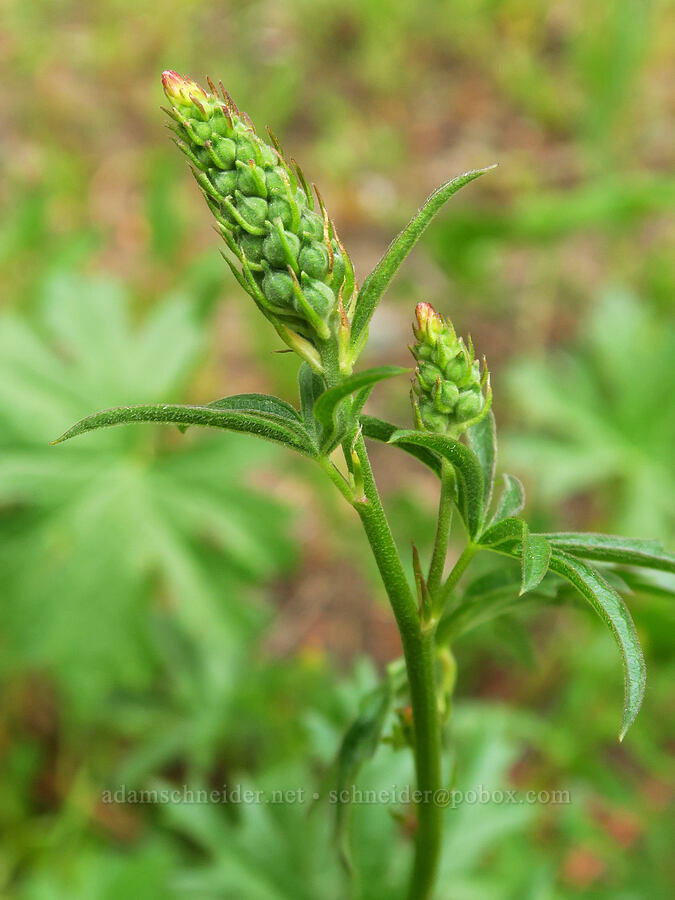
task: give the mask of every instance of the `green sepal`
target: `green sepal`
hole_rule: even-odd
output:
[[[361,415],[359,420],[364,437],[388,443],[393,434],[399,430],[398,426],[373,416]],[[442,462],[438,454],[414,443],[408,443],[398,440],[395,446],[414,457],[428,467],[439,479],[442,474]]]
[[[413,430],[401,430],[394,433],[389,440],[389,444],[402,442],[419,445],[437,453],[449,461],[453,466],[456,474],[457,492],[457,505],[470,538],[475,538],[479,533],[483,520],[483,472],[479,460],[472,450],[447,435],[436,434]]]
[[[465,185],[495,167],[491,166],[483,169],[469,171],[451,180],[434,191],[391,244],[383,257],[365,281],[358,295],[352,326],[352,348],[357,348],[362,333],[367,327],[378,303],[395,274],[434,216],[449,198]]]
[[[190,406],[166,404],[155,404],[113,408],[101,411],[81,420],[52,443],[57,444],[79,435],[102,428],[124,424],[145,423],[169,423],[187,426],[205,426],[252,434],[289,447],[312,458],[317,456],[317,449],[308,433],[302,425],[282,416],[251,410],[245,412],[219,409],[208,406]]]
[[[544,535],[554,549],[563,551],[571,555],[587,559],[625,564],[666,571],[675,573],[675,555],[665,550],[660,542],[653,540],[643,540],[603,534],[563,532],[564,533],[549,533]]]
[[[631,615],[620,596],[596,570],[583,561],[568,555],[560,550],[554,549],[549,564],[549,569],[569,581],[590,604],[610,628],[620,651],[624,668],[625,684],[625,694],[623,718],[619,738],[621,742],[638,713],[644,694],[646,678],[646,670],[643,655]]]

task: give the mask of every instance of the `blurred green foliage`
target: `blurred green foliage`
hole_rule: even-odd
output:
[[[369,566],[356,552],[348,519],[336,516],[327,496],[307,504],[300,473],[282,453],[239,438],[143,428],[97,433],[65,447],[47,446],[72,420],[108,404],[210,397],[259,387],[291,396],[295,368],[236,291],[218,257],[207,213],[161,128],[159,74],[164,67],[222,79],[259,126],[268,122],[326,196],[360,277],[429,190],[458,171],[498,161],[501,168],[456,198],[389,292],[373,324],[372,357],[404,364],[413,303],[429,299],[491,360],[497,415],[511,430],[503,452],[526,479],[542,526],[585,527],[672,539],[673,348],[671,243],[667,64],[670,53],[668,0],[547,3],[542,0],[215,2],[7,1],[0,40],[3,89],[0,365],[0,706],[1,896],[18,900],[127,897],[286,898],[345,896],[325,805],[103,804],[103,789],[234,784],[324,792],[340,736],[377,676],[371,666],[334,658],[323,595],[332,588],[324,560],[352,552],[367,581],[346,582],[336,617],[341,632],[352,615],[369,632]],[[673,771],[668,756],[673,619],[670,601],[636,593],[630,598],[650,670],[645,707],[624,746],[613,744],[620,676],[610,640],[587,614],[556,609],[499,620],[462,638],[452,747],[459,787],[484,785],[571,790],[570,806],[476,806],[450,810],[441,896],[459,900],[669,897],[667,818]],[[360,898],[397,897],[409,838],[405,807],[356,805],[352,839]],[[419,530],[433,501],[424,474],[378,455],[401,540]],[[406,757],[384,747],[363,770],[359,786],[386,787],[408,780]],[[388,417],[408,424],[407,397],[393,384],[380,392]],[[381,628],[379,664],[398,652]],[[300,504],[307,526],[292,529],[292,509]],[[285,629],[302,636],[269,650]],[[305,591],[311,607],[283,606]]]
[[[633,534],[659,534],[670,542],[675,536],[675,512],[672,501],[675,491],[675,418],[672,414],[671,392],[675,377],[675,331],[662,319],[625,292],[609,291],[585,322],[579,351],[539,360],[532,358],[515,361],[508,374],[511,401],[534,433],[513,431],[507,444],[513,463],[523,472],[532,471],[539,482],[539,496],[550,503],[600,486],[604,490],[595,492],[596,502],[603,501],[610,508],[602,510],[602,519],[611,521],[618,532]]]

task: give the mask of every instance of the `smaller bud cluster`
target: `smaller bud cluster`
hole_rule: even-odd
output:
[[[474,357],[474,349],[470,337],[467,348],[462,338],[457,336],[451,323],[435,311],[429,303],[419,303],[415,309],[416,320],[412,328],[417,342],[410,349],[418,364],[411,394],[416,428],[457,437],[485,416],[491,406],[491,393],[488,370],[484,359],[482,374],[479,362]]]

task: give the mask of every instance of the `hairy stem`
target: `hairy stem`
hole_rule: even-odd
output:
[[[475,544],[469,541],[454,566],[440,592],[438,612],[441,613],[459,580],[473,558],[480,548]]]
[[[355,498],[348,482],[337,468],[328,457],[320,456],[317,461],[320,466],[334,484],[349,503],[353,504]]]
[[[454,471],[451,464],[444,458],[442,462],[441,485],[437,527],[434,545],[427,582],[427,586],[432,599],[437,592],[441,582],[446,559],[449,536],[452,519],[454,491]]]
[[[364,501],[353,503],[362,522],[393,610],[401,637],[409,684],[413,721],[415,765],[418,795],[417,812],[418,822],[413,869],[409,889],[409,900],[427,900],[431,897],[438,867],[444,810],[437,804],[437,795],[442,783],[440,729],[436,687],[434,626],[422,627],[414,598],[404,572],[392,534],[382,506],[363,438],[359,435],[355,447],[363,475]]]

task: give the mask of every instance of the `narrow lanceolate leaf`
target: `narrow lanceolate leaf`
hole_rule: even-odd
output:
[[[451,643],[467,631],[487,621],[516,611],[525,610],[541,605],[557,602],[557,593],[558,587],[555,583],[545,582],[537,590],[529,592],[525,597],[519,594],[521,583],[521,575],[513,565],[485,573],[477,577],[465,588],[460,605],[446,612],[440,620],[436,634],[437,645]]]
[[[365,415],[361,415],[359,420],[362,428],[363,437],[388,443],[393,434],[399,430],[398,426],[375,417]],[[416,444],[398,440],[395,446],[414,457],[428,467],[440,478],[442,473],[442,465],[440,457],[436,453]]]
[[[410,430],[403,430],[393,433],[388,443],[401,443],[416,444],[434,452],[448,460],[454,467],[458,490],[457,505],[470,537],[475,538],[479,532],[483,521],[483,473],[478,458],[470,449],[447,435]]]
[[[397,366],[384,366],[366,370],[343,379],[339,384],[323,393],[316,402],[314,409],[314,416],[324,428],[330,428],[335,425],[335,419],[337,408],[342,400],[354,393],[366,389],[370,389],[380,381],[400,374],[404,374],[411,370]]]
[[[388,679],[363,699],[359,713],[345,734],[338,753],[337,770],[336,838],[342,859],[346,866],[351,869],[350,855],[346,839],[346,830],[348,805],[341,799],[344,791],[352,786],[363,764],[373,756],[380,742],[387,715],[391,707],[393,696],[391,683]]]
[[[317,431],[317,424],[313,414],[314,406],[318,398],[325,390],[325,384],[323,378],[315,373],[307,362],[303,362],[299,368],[298,377],[300,400],[303,420],[307,429],[316,437]]]
[[[530,609],[552,602],[547,594],[537,591],[529,593],[525,598],[515,589],[510,590],[506,588],[475,600],[464,603],[450,611],[441,618],[436,633],[436,642],[438,646],[452,643],[468,631],[491,620],[517,611]]]
[[[568,580],[591,605],[611,629],[620,650],[624,667],[625,681],[625,697],[623,718],[619,739],[622,740],[635,718],[642,702],[645,688],[646,672],[643,656],[631,615],[619,595],[596,570],[586,563],[559,550],[554,550],[548,567],[554,572]]]
[[[665,550],[659,541],[643,540],[593,533],[547,533],[545,536],[553,547],[582,558],[633,565],[675,573],[675,555]]]
[[[206,426],[252,434],[285,445],[313,458],[318,454],[309,435],[301,424],[273,414],[254,411],[239,411],[223,410],[205,406],[190,406],[159,404],[113,408],[101,411],[80,421],[52,443],[56,444],[87,432],[116,425],[138,423],[170,423],[187,426]]]
[[[466,434],[469,446],[479,460],[483,474],[483,498],[484,514],[486,514],[491,501],[497,458],[497,442],[496,423],[492,410],[476,424],[469,428]]]
[[[621,580],[629,591],[644,593],[670,600],[675,600],[675,586],[667,585],[665,576],[650,576],[645,573],[638,573],[632,570],[622,569],[620,573]]]
[[[540,535],[526,533],[522,549],[522,578],[520,595],[532,590],[539,585],[548,570],[551,553],[551,547],[548,541]]]
[[[511,549],[523,544],[528,532],[527,523],[521,518],[511,517],[502,520],[488,528],[480,537],[478,543],[488,549],[497,548],[504,552],[510,552]]]
[[[506,474],[504,476],[504,486],[501,494],[499,498],[495,512],[491,520],[492,525],[506,518],[516,516],[521,512],[525,504],[525,493],[523,485],[517,477]]]
[[[254,393],[246,393],[222,398],[206,405],[210,408],[235,411],[254,411],[278,416],[296,423],[302,423],[302,419],[298,411],[289,403],[279,398],[269,395]]]
[[[223,398],[207,403],[207,407],[224,410],[257,412],[277,416],[296,424],[301,424],[302,420],[297,410],[290,404],[274,396],[255,393],[246,393]],[[183,433],[187,432],[188,425],[179,425],[179,430]]]
[[[372,272],[366,279],[359,293],[352,325],[352,347],[358,346],[362,333],[367,327],[378,303],[395,274],[434,216],[449,198],[465,185],[477,178],[495,166],[469,171],[453,179],[440,187],[429,196],[421,208],[393,241],[383,257]]]

